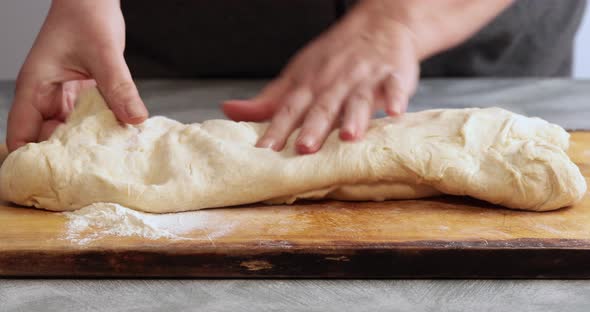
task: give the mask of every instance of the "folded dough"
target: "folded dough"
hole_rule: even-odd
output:
[[[300,156],[295,153],[293,143],[296,134],[292,135],[282,153],[254,147],[256,141],[266,128],[266,124],[212,120],[199,124],[186,125],[163,117],[154,117],[137,126],[120,125],[95,88],[82,96],[75,110],[65,125],[59,127],[47,142],[27,144],[9,155],[0,170],[0,197],[19,204],[58,211],[77,209],[96,202],[114,202],[137,210],[159,213],[183,211],[260,202],[290,203],[299,198],[357,200],[375,200],[420,198],[440,194],[466,195],[511,208],[542,211],[555,209],[573,204],[582,197],[586,189],[585,179],[565,153],[568,145],[569,134],[558,126],[537,118],[529,118],[498,108],[476,109],[439,109],[407,114],[400,118],[386,118],[373,120],[364,140],[354,143],[341,142],[334,131],[317,154]]]

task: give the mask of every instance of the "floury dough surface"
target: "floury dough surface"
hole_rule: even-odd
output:
[[[317,154],[300,156],[295,153],[293,143],[296,134],[292,135],[285,149],[279,152],[253,147],[266,127],[265,123],[240,123],[223,120],[212,120],[199,124],[186,125],[164,117],[154,117],[137,126],[119,124],[97,90],[93,89],[83,95],[67,123],[59,128],[47,142],[29,144],[10,154],[0,170],[0,194],[3,199],[23,205],[59,211],[73,210],[98,202],[110,202],[146,212],[165,213],[261,202],[290,203],[299,198],[328,198],[348,200],[374,200],[419,198],[443,193],[469,196],[512,208],[531,210],[549,210],[571,205],[582,197],[586,189],[584,177],[566,154],[569,136],[562,128],[537,118],[529,118],[497,108],[479,109],[432,110],[407,114],[403,117],[373,120],[364,140],[354,143],[341,142],[335,132],[330,135],[323,148]]]

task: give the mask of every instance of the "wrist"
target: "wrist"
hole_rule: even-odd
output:
[[[389,42],[384,46],[395,46],[400,44],[411,45],[414,51],[415,58],[420,61],[424,53],[425,47],[420,45],[421,34],[417,32],[413,24],[409,22],[409,19],[399,12],[392,14],[390,13],[398,10],[385,9],[383,5],[388,6],[390,3],[382,3],[387,1],[361,0],[346,16],[342,22],[342,26],[356,31],[360,30],[379,42]]]

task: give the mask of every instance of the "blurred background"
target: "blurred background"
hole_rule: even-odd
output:
[[[23,61],[42,23],[51,1],[52,0],[2,0],[0,3],[0,80],[14,80]],[[576,40],[576,44],[574,68],[574,78],[590,78],[590,4],[586,8],[585,18],[579,30]]]

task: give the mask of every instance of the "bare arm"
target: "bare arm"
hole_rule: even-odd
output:
[[[420,60],[456,46],[466,40],[487,24],[515,0],[500,0],[484,1],[462,0],[413,0],[409,1],[401,0],[362,0],[351,14],[395,20],[405,25],[414,33]]]

